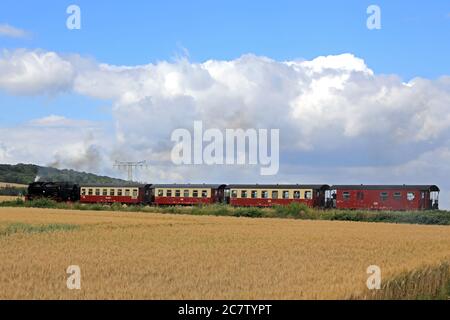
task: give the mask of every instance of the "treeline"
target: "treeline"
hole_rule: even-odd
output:
[[[31,164],[20,164],[14,165],[0,164],[0,182],[11,183],[28,184],[34,181],[38,175],[41,181],[68,181],[76,183],[82,183],[86,184],[93,183],[110,184],[119,183],[123,183],[126,181],[119,179],[117,179],[105,176],[100,176],[90,173],[80,172],[73,170],[64,169],[60,170],[55,168],[39,166]]]
[[[28,207],[61,209],[84,210],[107,211],[138,212],[199,215],[262,218],[280,218],[310,220],[351,221],[370,222],[401,223],[410,224],[443,225],[450,225],[450,212],[441,210],[431,211],[358,211],[336,210],[323,210],[310,208],[304,204],[293,203],[287,206],[277,206],[270,208],[242,207],[234,207],[229,205],[221,204],[188,207],[182,206],[175,206],[163,207],[136,205],[130,206],[118,204],[109,205],[101,204],[63,203],[56,202],[48,199],[39,199],[31,201],[19,200],[0,203],[0,207]]]

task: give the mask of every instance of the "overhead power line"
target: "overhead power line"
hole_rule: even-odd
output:
[[[133,171],[139,168],[147,168],[148,166],[147,162],[145,161],[146,160],[137,162],[125,161],[118,161],[116,160],[113,166],[113,167],[119,169],[117,170],[123,169],[127,170],[128,174],[128,181],[133,181]]]

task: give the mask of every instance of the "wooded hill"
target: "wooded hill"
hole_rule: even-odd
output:
[[[9,183],[28,184],[34,181],[38,175],[41,181],[67,181],[76,183],[91,184],[89,183],[112,184],[122,184],[127,182],[124,180],[113,178],[106,176],[101,176],[90,173],[80,172],[73,170],[64,169],[62,170],[54,168],[41,166],[30,164],[20,164],[14,165],[0,164],[0,182]]]

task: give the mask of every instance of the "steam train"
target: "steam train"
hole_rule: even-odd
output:
[[[29,185],[27,199],[48,198],[58,201],[88,203],[98,203],[109,204],[118,203],[132,205],[164,205],[168,206],[183,205],[201,205],[221,203],[245,207],[268,207],[276,205],[288,205],[292,203],[303,203],[310,207],[319,208],[378,210],[433,210],[439,208],[439,195],[440,189],[435,185],[335,185],[331,186],[324,184],[234,184],[229,185],[223,184],[125,184],[121,185],[91,184],[78,184],[67,182],[34,182]]]

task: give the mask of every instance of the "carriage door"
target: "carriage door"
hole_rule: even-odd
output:
[[[424,191],[421,191],[420,194],[420,209],[422,210],[426,209],[426,196]]]
[[[230,203],[230,190],[231,189],[228,188],[224,189],[223,202],[223,203],[228,204]]]
[[[219,202],[220,192],[219,194],[219,189],[211,189],[211,193],[212,192],[214,196],[212,198],[214,203],[215,203]]]
[[[357,207],[360,208],[365,208],[364,201],[364,191],[362,190],[358,191],[357,192]]]
[[[220,187],[219,188],[217,191],[218,195],[217,194],[216,202],[221,203],[223,203],[225,201],[224,198],[224,188]]]

